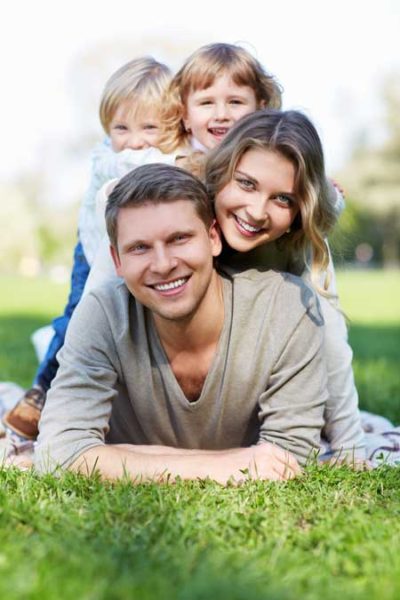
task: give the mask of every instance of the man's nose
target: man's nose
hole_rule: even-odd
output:
[[[178,263],[177,259],[169,249],[164,247],[160,247],[154,249],[152,258],[151,267],[152,272],[163,276],[167,275],[176,267]]]

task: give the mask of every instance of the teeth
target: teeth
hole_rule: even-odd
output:
[[[211,128],[210,130],[213,134],[218,135],[224,135],[227,133],[228,129],[226,128]]]
[[[251,233],[257,233],[261,231],[262,229],[262,227],[258,228],[254,227],[241,219],[237,216],[235,216],[235,217],[242,228]]]
[[[154,285],[154,289],[161,291],[166,291],[174,289],[179,287],[183,285],[187,280],[187,278],[182,278],[166,284],[162,284]]]

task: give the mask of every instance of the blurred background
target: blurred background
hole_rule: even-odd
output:
[[[221,1],[186,2],[154,0],[150,3],[121,0],[106,2],[87,0],[30,1],[16,0],[3,9],[0,31],[2,86],[0,120],[3,146],[0,164],[0,272],[35,277],[43,273],[59,281],[68,278],[76,235],[77,209],[89,181],[91,148],[103,138],[97,112],[99,99],[105,81],[116,68],[135,57],[149,53],[177,70],[186,57],[200,45],[219,41],[243,44],[278,78],[284,89],[284,108],[302,109],[315,123],[323,139],[328,172],[346,191],[347,208],[332,241],[336,263],[362,269],[375,268],[398,269],[400,263],[400,2],[396,0],[324,0],[290,0],[236,3]]]

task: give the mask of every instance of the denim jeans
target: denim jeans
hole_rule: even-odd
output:
[[[57,372],[59,366],[56,355],[63,345],[68,324],[75,308],[81,298],[90,268],[83,251],[82,244],[78,241],[74,251],[74,256],[73,267],[71,277],[71,288],[67,304],[64,310],[64,314],[53,321],[54,335],[50,343],[46,354],[37,371],[34,383],[39,385],[47,392]]]

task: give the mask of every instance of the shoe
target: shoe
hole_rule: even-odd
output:
[[[23,397],[19,401],[14,408],[5,413],[2,420],[5,427],[16,433],[17,435],[30,440],[36,439],[38,434],[38,425],[42,409],[45,403],[46,393],[40,386],[35,386],[26,391]]]

